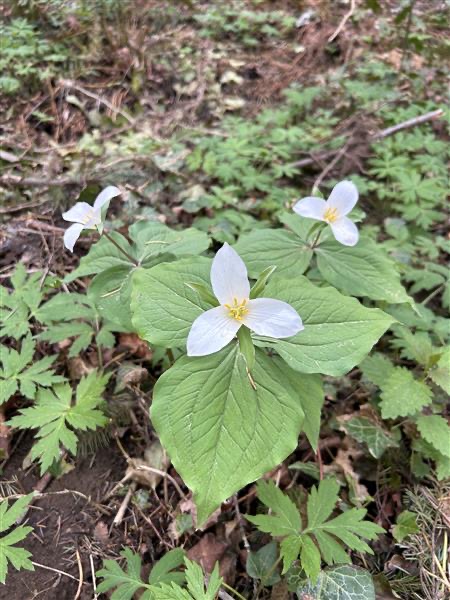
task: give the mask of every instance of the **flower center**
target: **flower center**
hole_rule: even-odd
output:
[[[338,218],[337,208],[330,207],[325,210],[323,217],[326,222],[330,223],[334,223]]]
[[[81,220],[81,222],[84,226],[85,225],[90,221],[95,218],[95,214],[93,209],[91,209],[91,210],[87,212]]]
[[[229,316],[239,321],[241,321],[244,316],[250,311],[245,307],[248,301],[246,298],[239,303],[236,297],[233,300],[233,304],[227,304],[223,305],[229,310]]]

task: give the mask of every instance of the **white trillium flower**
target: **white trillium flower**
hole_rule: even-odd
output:
[[[113,198],[121,194],[121,192],[116,186],[107,186],[97,197],[92,206],[85,202],[78,202],[69,210],[61,215],[64,220],[75,223],[64,232],[64,244],[66,248],[72,252],[75,244],[81,233],[84,229],[94,229],[99,227],[102,223],[101,208]]]
[[[250,286],[246,266],[235,250],[226,243],[216,254],[212,264],[210,277],[213,291],[221,305],[202,313],[194,322],[190,330],[187,341],[187,356],[202,356],[214,353],[226,346],[236,335],[242,325],[246,326],[258,335],[276,338],[286,338],[294,335],[304,329],[301,318],[293,307],[287,303],[276,299],[264,298],[250,299]]]
[[[298,201],[292,209],[301,216],[318,220],[328,223],[336,240],[342,244],[348,246],[353,246],[357,244],[359,237],[358,230],[356,226],[346,215],[351,212],[358,200],[358,191],[355,185],[350,181],[340,181],[333,189],[329,197],[326,201],[321,198],[315,197],[305,197]]]

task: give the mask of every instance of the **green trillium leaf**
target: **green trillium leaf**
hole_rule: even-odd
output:
[[[304,419],[300,394],[286,376],[287,367],[280,361],[274,361],[260,350],[256,350],[255,365],[249,378],[244,358],[238,349],[238,345],[234,343],[218,353],[199,358],[182,357],[159,379],[155,387],[151,415],[154,426],[175,467],[193,493],[198,509],[198,525],[202,524],[220,503],[247,484],[257,479],[282,461],[295,449]]]
[[[285,339],[259,339],[258,344],[272,347],[295,370],[306,373],[319,373],[338,376],[345,374],[362,360],[382,335],[395,320],[389,315],[378,309],[365,308],[356,299],[344,296],[332,288],[320,288],[313,285],[304,277],[298,277],[294,280],[285,280],[278,277],[276,272],[265,288],[264,296],[282,300],[294,307],[302,318],[305,329],[293,337]]]
[[[315,250],[317,258],[317,265],[322,275],[330,284],[347,293],[357,296],[366,296],[374,300],[383,300],[393,304],[413,301],[400,282],[400,276],[392,260],[388,258],[377,244],[372,240],[362,238],[355,247],[347,247],[333,241],[328,241],[320,244]]]

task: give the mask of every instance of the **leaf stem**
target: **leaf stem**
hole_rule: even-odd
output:
[[[320,237],[323,231],[323,229],[320,229],[317,234],[312,244],[311,245],[311,249],[313,249],[316,247],[317,247]]]
[[[136,266],[140,266],[139,265],[138,261],[134,258],[115,241],[110,235],[110,234],[103,230],[102,234],[131,262]]]
[[[234,594],[238,599],[242,600],[246,600],[242,595],[233,588],[224,582],[223,581],[222,586]]]

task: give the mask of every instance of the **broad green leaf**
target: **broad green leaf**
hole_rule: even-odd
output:
[[[132,280],[133,275],[137,269],[131,269],[126,266],[116,266],[101,272],[94,277],[89,287],[89,295],[95,303],[100,314],[106,319],[129,332],[133,332],[134,330],[131,320],[131,313],[130,304],[131,300]]]
[[[297,589],[297,593],[299,600],[375,600],[375,591],[371,575],[368,571],[349,565],[344,565],[321,571],[316,585],[310,583],[301,586]]]
[[[369,418],[364,416],[356,417],[358,416],[348,419],[340,420],[342,427],[348,434],[359,442],[366,444],[371,455],[375,458],[380,458],[388,447],[397,447],[398,444],[388,431],[383,426]]]
[[[380,406],[383,419],[394,419],[401,417],[413,415],[432,402],[432,390],[423,382],[415,379],[411,371],[402,367],[396,367],[381,387],[382,390]]]
[[[267,268],[276,265],[277,267],[276,273],[287,278],[303,274],[308,267],[313,253],[310,247],[306,246],[298,236],[284,229],[259,229],[243,235],[234,247],[245,263],[250,277],[254,279],[258,278],[261,272]]]
[[[441,387],[445,391],[450,395],[450,347],[446,347],[443,351],[435,368],[430,370],[429,375],[433,381],[435,383]]]
[[[416,421],[417,427],[422,437],[439,452],[448,458],[450,458],[450,428],[447,420],[443,417],[439,415],[420,415]]]
[[[420,532],[419,528],[417,524],[417,514],[410,511],[406,510],[398,515],[395,526],[392,529],[392,534],[397,542],[402,542],[407,536]]]
[[[170,254],[177,257],[191,255],[198,256],[209,247],[210,242],[206,234],[194,228],[190,228],[183,230],[174,230],[159,222],[150,222],[140,221],[131,226],[129,230],[130,238],[135,242],[136,250],[136,255],[140,264],[145,266],[148,260],[164,254]]]
[[[133,277],[131,306],[133,324],[140,337],[152,344],[171,348],[185,346],[187,336],[194,320],[205,310],[211,308],[189,284],[196,283],[209,286],[209,280],[211,264],[211,260],[201,257],[182,259],[173,263],[163,263],[151,269],[137,271]]]
[[[279,362],[279,368],[283,370],[284,376],[288,378],[293,387],[297,393],[298,399],[305,415],[304,423],[302,428],[309,442],[316,452],[321,422],[321,411],[325,397],[323,389],[322,380],[320,376],[300,373],[291,369],[283,369],[281,358],[274,358],[275,362]]]
[[[247,558],[246,569],[247,573],[251,578],[259,580],[264,587],[271,587],[280,580],[280,575],[276,568],[276,563],[278,555],[278,551],[276,542],[272,541],[256,551],[250,551]]]
[[[378,309],[370,309],[363,306],[355,299],[344,296],[332,288],[319,288],[310,283],[305,277],[299,277],[294,280],[284,280],[277,277],[276,272],[265,288],[265,296],[286,301],[294,307],[302,318],[305,328],[292,338],[267,341],[266,345],[272,346],[294,370],[307,373],[320,373],[339,376],[346,373],[366,355],[394,320],[391,316]]]
[[[296,534],[291,534],[281,540],[280,546],[280,555],[283,560],[283,569],[282,574],[284,575],[289,569],[294,562],[298,558],[300,551],[302,547],[302,537]],[[320,560],[320,554],[319,556],[319,562]],[[320,561],[319,563],[319,569],[320,567]]]
[[[304,417],[296,392],[292,387],[277,363],[258,350],[252,374],[253,383],[249,380],[244,359],[235,345],[203,358],[182,357],[159,379],[155,387],[151,415],[152,421],[175,467],[194,494],[198,509],[199,526],[222,501],[281,462],[295,448]]]
[[[112,267],[123,266],[131,268],[135,265],[112,243],[105,237],[101,237],[99,241],[91,246],[89,253],[81,258],[79,266],[65,277],[64,281],[67,283],[76,279],[82,277],[103,271]],[[110,235],[118,245],[136,259],[134,251],[132,247],[126,238],[117,232],[111,232]]]
[[[6,532],[9,528],[14,527],[10,533],[0,538],[0,583],[5,584],[6,577],[8,572],[8,560],[17,570],[24,569],[33,571],[34,567],[30,559],[32,553],[22,548],[13,545],[21,541],[32,531],[32,527],[19,525],[15,527],[15,523],[22,515],[33,498],[33,493],[18,499],[10,508],[6,499],[0,502],[0,532]]]
[[[348,247],[333,241],[328,241],[320,244],[315,250],[318,268],[323,276],[330,284],[347,293],[356,296],[366,296],[374,300],[382,300],[393,303],[413,302],[400,282],[400,276],[393,261],[386,256],[381,248],[372,240],[362,238],[355,247]]]

